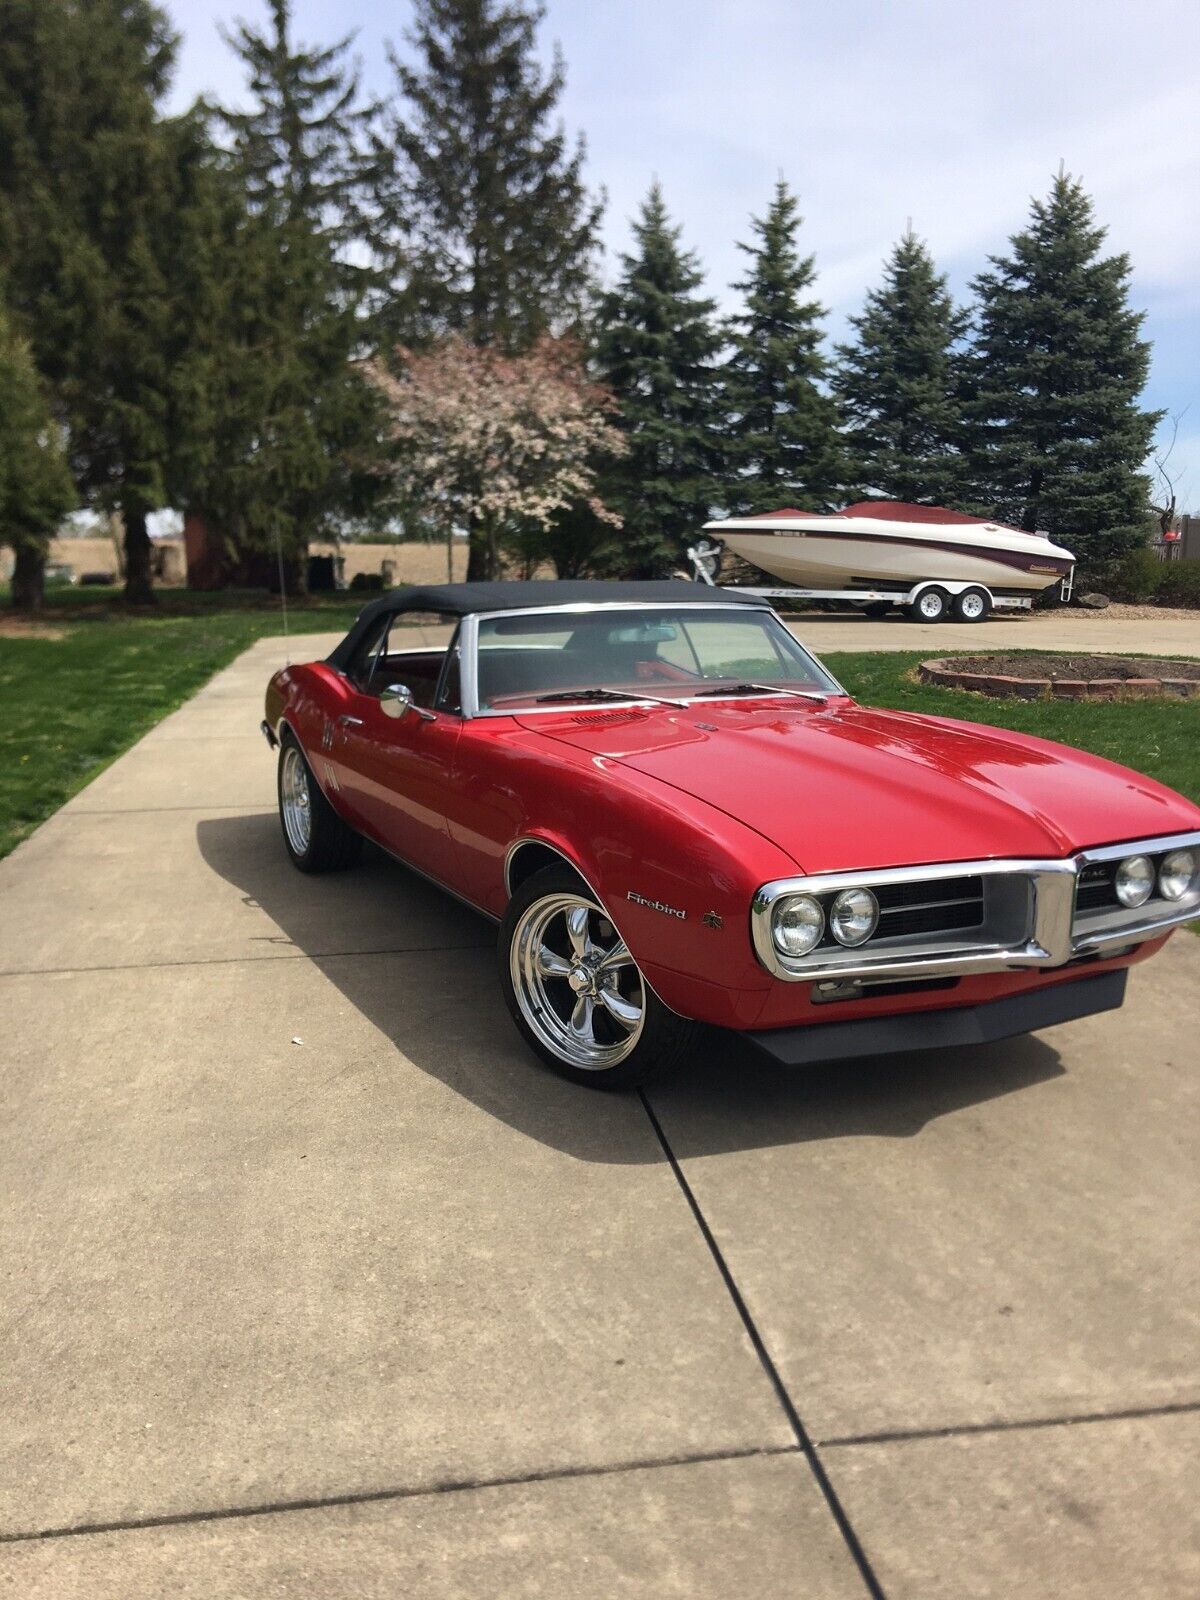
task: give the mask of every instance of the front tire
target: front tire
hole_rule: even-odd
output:
[[[534,874],[514,892],[501,924],[498,949],[501,987],[518,1031],[540,1059],[568,1080],[591,1087],[624,1088],[643,1082],[650,1073],[678,1062],[693,1040],[696,1024],[668,1010],[651,990],[599,900],[570,867],[555,864]]]
[[[324,796],[298,743],[289,731],[283,730],[277,772],[277,789],[281,829],[289,858],[298,869],[307,873],[321,873],[341,870],[354,864],[361,853],[362,839],[333,810]]]

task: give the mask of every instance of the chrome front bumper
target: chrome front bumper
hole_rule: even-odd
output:
[[[751,905],[751,936],[758,959],[773,976],[788,982],[888,981],[1060,967],[1077,959],[1115,953],[1159,936],[1200,916],[1200,891],[1181,901],[1156,900],[1134,910],[1117,906],[1084,913],[1075,909],[1079,875],[1086,866],[1135,854],[1158,855],[1184,848],[1200,849],[1200,832],[1157,837],[1082,851],[1065,860],[1018,859],[959,862],[871,871],[823,874],[776,880],[758,890]],[[844,888],[926,884],[969,877],[983,879],[984,914],[979,926],[959,931],[892,938],[874,936],[857,949],[826,943],[800,958],[784,957],[774,945],[771,927],[772,908],[783,895],[809,894],[826,902]]]

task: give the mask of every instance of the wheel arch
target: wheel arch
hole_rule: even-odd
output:
[[[599,898],[598,892],[577,860],[560,846],[541,837],[527,835],[519,838],[510,845],[505,855],[503,873],[506,893],[509,897],[532,875],[546,866],[564,863],[574,871],[589,890]]]

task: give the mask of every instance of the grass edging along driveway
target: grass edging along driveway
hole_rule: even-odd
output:
[[[107,610],[67,607],[43,619],[56,636],[0,636],[0,858],[9,853],[21,840],[166,715],[257,639],[283,632],[279,610],[205,607],[180,614],[130,616]],[[297,607],[292,616],[292,632],[347,628],[363,602],[358,598],[333,605]]]
[[[129,615],[111,607],[64,604],[46,616],[60,637],[0,637],[0,856],[4,855],[100,771],[251,643],[283,632],[280,612],[241,597],[167,595],[162,615]],[[918,683],[912,672],[928,650],[907,652],[829,653],[824,658],[849,691],[865,703],[1009,727],[1078,746],[1148,773],[1196,800],[1200,799],[1200,702],[1154,701],[1119,703],[991,700],[980,695]],[[296,605],[291,615],[293,632],[337,631],[348,627],[367,596]]]

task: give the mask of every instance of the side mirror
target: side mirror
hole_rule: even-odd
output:
[[[381,708],[385,715],[398,720],[403,718],[411,711],[424,720],[434,720],[433,713],[415,705],[411,688],[405,684],[395,683],[385,687],[380,696]]]

